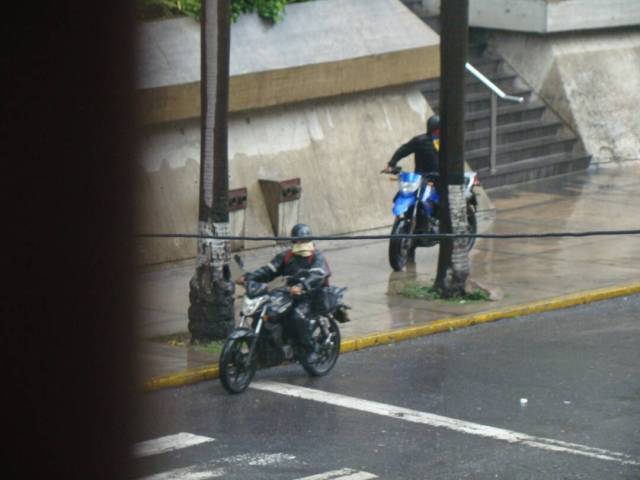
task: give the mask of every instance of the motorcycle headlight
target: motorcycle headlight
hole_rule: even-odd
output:
[[[422,179],[421,175],[409,172],[402,172],[399,176],[398,180],[399,184],[399,189],[401,193],[405,195],[410,194],[418,190],[421,184]]]
[[[256,311],[262,303],[264,297],[250,298],[245,296],[243,302],[242,313],[247,316],[251,315],[256,312]]]
[[[420,185],[420,181],[406,182],[400,181],[399,183],[400,189],[400,191],[404,194],[409,194],[414,192],[418,189]]]

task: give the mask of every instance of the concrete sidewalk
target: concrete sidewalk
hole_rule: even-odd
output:
[[[350,323],[342,325],[343,341],[397,329],[427,325],[438,320],[550,300],[568,294],[580,294],[593,290],[640,281],[640,240],[636,236],[524,239],[479,239],[471,254],[471,279],[499,294],[499,301],[457,303],[446,301],[411,300],[396,294],[407,281],[433,282],[437,265],[437,247],[417,249],[416,267],[404,272],[392,272],[387,261],[387,241],[370,241],[318,242],[333,269],[332,284],[349,287],[345,300],[352,306]],[[640,218],[634,196],[640,191],[640,165],[631,165],[626,167],[579,173],[506,188],[492,190],[489,194],[496,207],[495,218],[480,223],[481,233],[534,233],[640,229]],[[138,305],[136,323],[139,340],[138,359],[140,382],[214,364],[218,357],[184,347],[174,347],[150,340],[156,336],[187,331],[188,283],[194,271],[193,260],[179,263],[141,269],[138,278]],[[277,250],[271,248],[243,252],[247,269],[252,269],[266,263]]]

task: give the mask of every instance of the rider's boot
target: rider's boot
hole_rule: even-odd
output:
[[[286,360],[290,360],[293,358],[294,354],[293,350],[291,346],[291,345],[286,344],[281,347],[281,350],[285,359]]]
[[[318,353],[313,350],[308,353],[306,358],[306,362],[310,364],[314,364],[318,362],[319,358],[319,357]]]

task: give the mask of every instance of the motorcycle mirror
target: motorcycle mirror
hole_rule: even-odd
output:
[[[240,268],[244,268],[244,263],[242,258],[237,254],[235,254],[234,257],[234,259],[237,264]]]

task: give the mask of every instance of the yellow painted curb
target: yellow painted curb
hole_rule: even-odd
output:
[[[580,305],[622,296],[640,293],[640,282],[630,284],[611,287],[573,294],[487,312],[442,319],[423,325],[403,328],[385,332],[377,333],[362,337],[344,340],[341,343],[341,353],[349,352],[380,345],[384,345],[410,339],[463,328],[478,324],[486,323],[502,319],[524,316]],[[177,387],[217,378],[219,373],[217,364],[210,366],[191,369],[174,374],[152,378],[143,384],[143,391],[147,392],[159,390],[165,388]]]
[[[217,363],[210,366],[195,368],[186,370],[173,374],[155,377],[145,382],[142,389],[145,392],[156,391],[162,389],[182,386],[197,383],[201,381],[218,378],[219,371]]]

